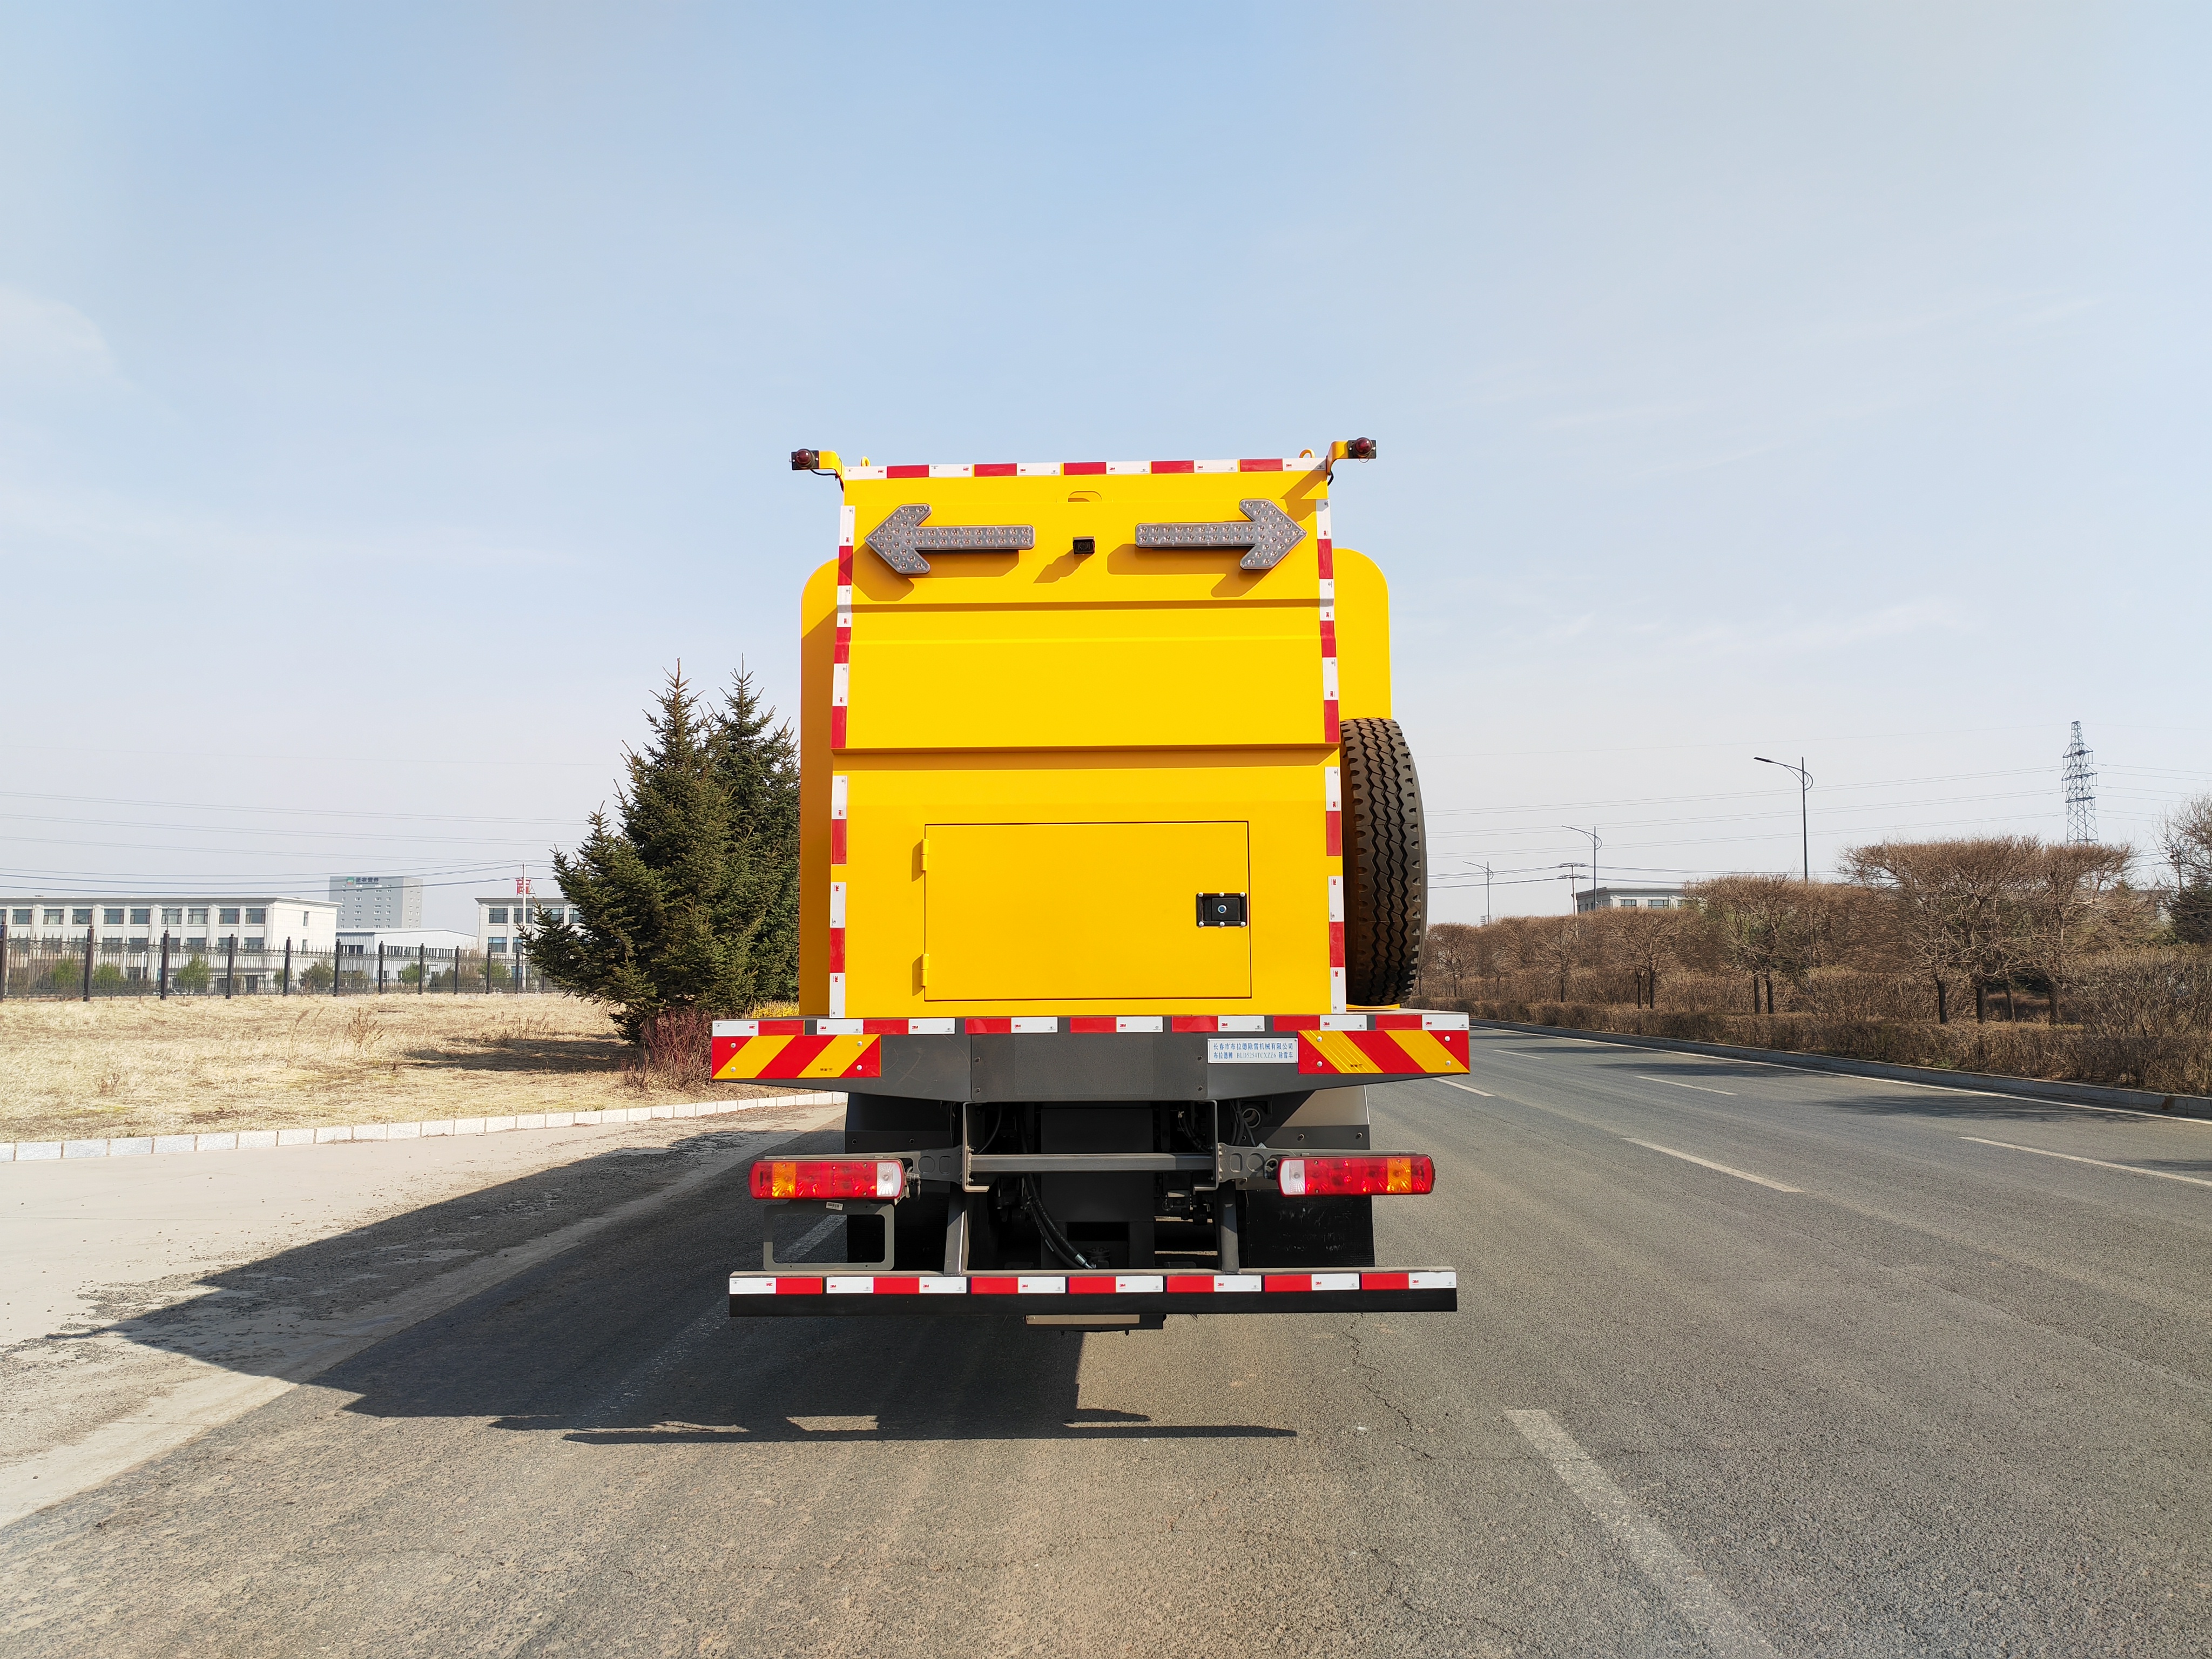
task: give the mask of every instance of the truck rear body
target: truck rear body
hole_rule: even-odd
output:
[[[716,1024],[717,1079],[805,1079],[848,1091],[847,1152],[896,1160],[902,1188],[893,1200],[771,1199],[809,1217],[844,1207],[847,1262],[747,1270],[732,1276],[732,1314],[1018,1313],[1056,1322],[1154,1323],[1168,1312],[1449,1308],[1456,1292],[1449,1268],[1377,1269],[1369,1206],[1385,1185],[1316,1194],[1283,1189],[1282,1160],[1304,1154],[1373,1160],[1365,1085],[1467,1070],[1465,1018],[1397,1009],[1423,921],[1418,788],[1390,716],[1387,593],[1379,570],[1332,540],[1329,459],[878,467],[800,453],[842,482],[839,547],[804,589],[801,1016]],[[1381,1181],[1363,1162],[1341,1179]]]

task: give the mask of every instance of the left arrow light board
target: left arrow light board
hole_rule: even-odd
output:
[[[924,554],[933,552],[1019,550],[1036,544],[1033,526],[925,526],[931,507],[922,503],[898,507],[868,534],[866,543],[895,570],[904,575],[927,574],[931,568]]]

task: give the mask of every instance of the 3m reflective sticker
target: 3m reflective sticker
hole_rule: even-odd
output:
[[[858,1035],[863,1034],[865,1022],[856,1019],[821,1018],[811,1021],[812,1034],[819,1036]]]
[[[733,1296],[746,1295],[773,1295],[776,1293],[777,1280],[772,1277],[732,1274],[729,1284],[729,1293]]]
[[[1158,1033],[1164,1031],[1164,1019],[1158,1016],[1116,1017],[1115,1030],[1120,1032]]]
[[[872,1276],[829,1276],[826,1280],[826,1293],[833,1295],[873,1294],[876,1289],[876,1279]]]
[[[921,1295],[952,1295],[965,1294],[969,1289],[969,1282],[963,1277],[922,1277],[916,1281]]]
[[[1114,1281],[1114,1289],[1120,1294],[1158,1294],[1163,1291],[1164,1282],[1164,1275],[1116,1275]]]
[[[1463,1013],[1425,1013],[1421,1015],[1422,1029],[1428,1031],[1451,1030],[1464,1031],[1469,1030],[1469,1017]]]
[[[1218,1293],[1258,1292],[1263,1289],[1263,1279],[1260,1275],[1225,1274],[1213,1275],[1213,1290]]]
[[[1065,1276],[1048,1275],[1018,1276],[1017,1282],[1017,1294],[1037,1294],[1060,1295],[1067,1293],[1067,1281]]]
[[[908,1033],[911,1035],[951,1035],[955,1032],[956,1021],[950,1018],[916,1018],[908,1019],[906,1023]]]
[[[1218,1017],[1216,1029],[1221,1032],[1263,1032],[1267,1030],[1267,1017],[1262,1015],[1226,1015]]]
[[[1060,1026],[1059,1017],[1012,1017],[1011,1025],[1012,1034],[1036,1034],[1058,1032]]]
[[[1456,1289],[1456,1271],[1446,1271],[1413,1272],[1407,1274],[1408,1289]]]
[[[1331,1014],[1322,1017],[1318,1029],[1325,1030],[1364,1030],[1369,1029],[1369,1017],[1363,1014]]]
[[[759,1035],[759,1022],[756,1020],[719,1020],[713,1023],[711,1036],[718,1037],[751,1037]]]

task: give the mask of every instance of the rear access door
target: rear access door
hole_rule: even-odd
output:
[[[1251,994],[1249,835],[1243,821],[932,824],[923,840],[925,939],[922,972],[925,998],[932,1001],[1030,1001],[1049,1004],[1176,998],[1249,998]]]

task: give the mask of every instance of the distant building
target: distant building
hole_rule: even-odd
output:
[[[422,946],[434,952],[466,951],[476,948],[472,936],[455,930],[432,928],[358,930],[341,927],[337,934],[341,955],[375,957],[380,945],[391,957],[410,957]]]
[[[478,913],[476,949],[494,958],[512,957],[519,929],[542,921],[576,920],[562,893],[550,884],[548,894],[478,896],[476,901]]]
[[[203,953],[225,949],[234,935],[242,953],[282,952],[288,939],[298,949],[330,951],[337,932],[337,906],[324,902],[270,896],[90,896],[2,899],[11,939],[82,944],[88,927],[100,951],[158,952],[163,933],[170,935],[173,952]]]
[[[330,902],[338,908],[338,927],[347,931],[397,928],[420,928],[422,924],[422,883],[419,877],[332,877],[329,883]]]
[[[1690,902],[1680,884],[1627,886],[1601,886],[1574,894],[1577,912],[1582,913],[1613,908],[1670,909],[1687,907]]]
[[[6,921],[9,964],[49,960],[61,953],[81,953],[88,929],[94,939],[96,972],[119,972],[126,981],[150,980],[158,976],[165,938],[172,971],[199,960],[214,969],[223,988],[234,960],[242,991],[252,993],[277,984],[289,951],[331,951],[336,941],[337,907],[325,902],[273,896],[137,896],[124,894],[0,899],[0,918]]]

